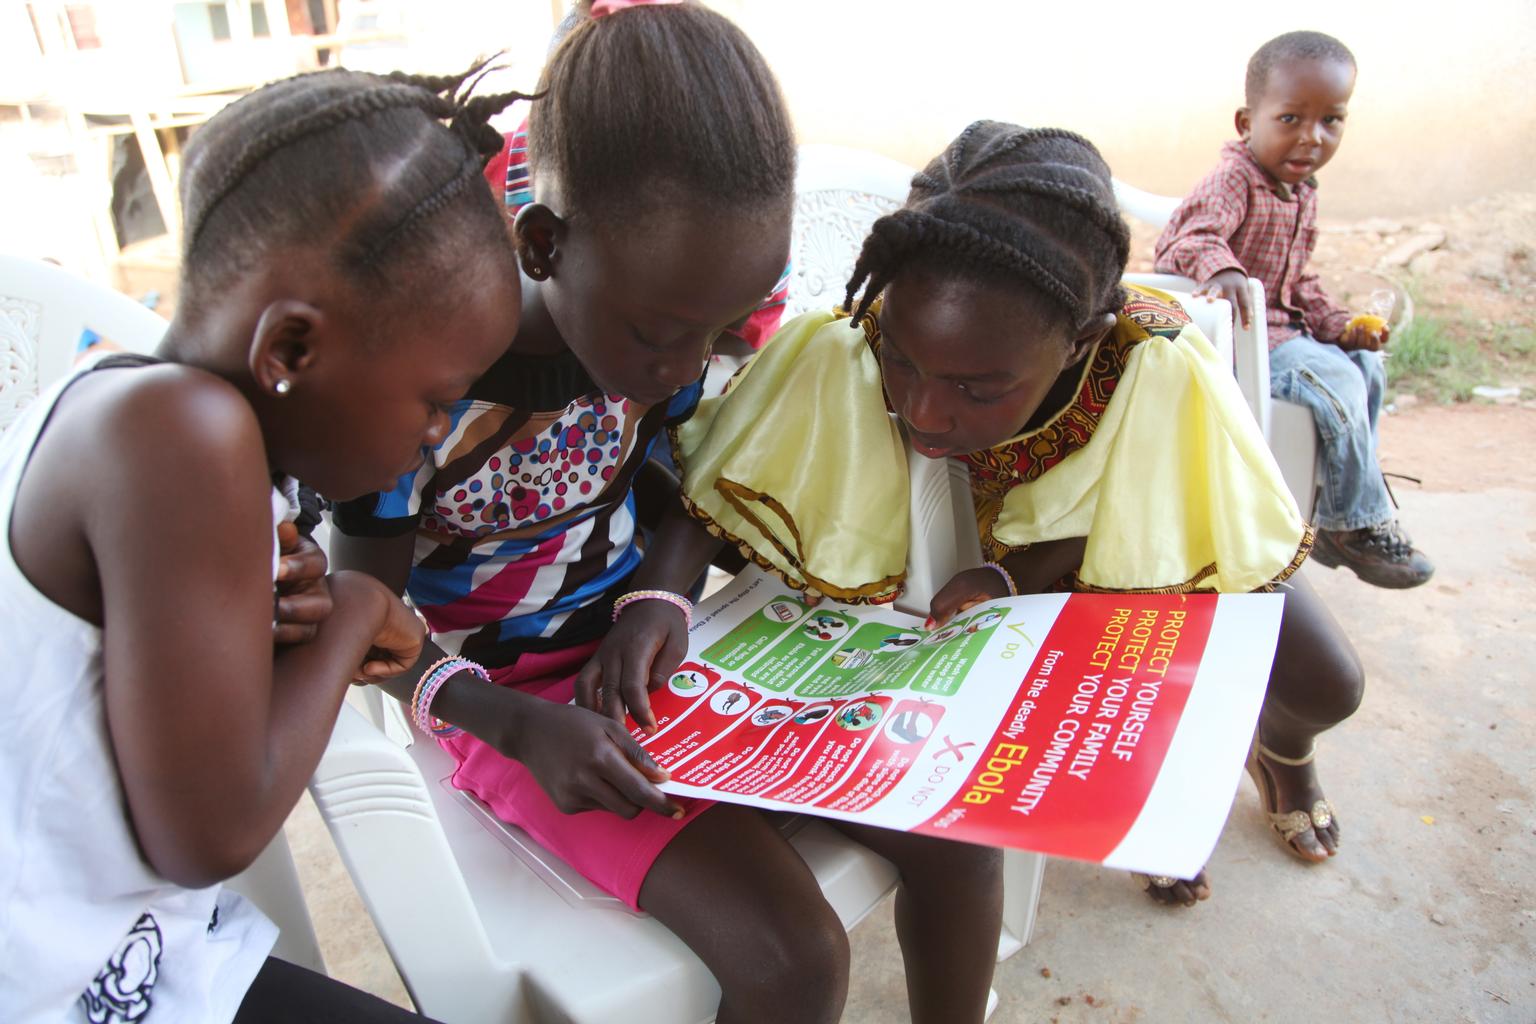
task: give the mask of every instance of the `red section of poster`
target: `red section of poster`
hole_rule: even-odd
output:
[[[719,673],[696,662],[683,662],[666,683],[650,692],[648,696],[658,729],[657,737],[650,737],[634,723],[633,718],[626,719],[635,740],[656,739],[688,711],[713,686],[721,680]]]
[[[792,803],[811,803],[839,783],[873,740],[892,703],[892,699],[881,694],[837,702],[837,709],[830,716],[830,726],[818,737],[809,757],[805,758],[793,773],[788,784],[764,794],[767,798]]]
[[[825,701],[805,705],[786,723],[774,731],[769,739],[743,767],[716,787],[721,791],[740,794],[756,794],[772,786],[781,784],[795,766],[815,744],[819,735],[831,727],[831,716],[841,707],[840,703]]]
[[[697,786],[713,785],[723,776],[752,758],[774,735],[779,727],[792,721],[792,716],[804,708],[803,704],[770,699],[745,716],[745,721],[713,743],[682,767],[673,772],[674,781]]]
[[[817,805],[835,811],[855,812],[863,810],[886,795],[900,780],[932,735],[944,712],[944,708],[935,702],[903,699],[885,720],[853,775],[839,788],[817,801]]]
[[[1185,705],[1209,635],[1217,602],[1174,595],[1128,595],[1108,600],[1101,596],[1073,595],[1048,633],[1005,719],[981,754],[958,795],[915,831],[996,845],[1018,845],[1049,854],[1101,861],[1121,842],[1145,804]],[[1091,816],[1081,813],[1086,805],[1096,809]]]
[[[705,696],[694,701],[692,709],[664,736],[653,737],[645,748],[660,767],[668,768],[719,738],[721,734],[742,722],[763,699],[762,694],[746,688],[738,683],[727,681],[710,690]]]

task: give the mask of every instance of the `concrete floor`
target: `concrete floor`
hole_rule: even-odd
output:
[[[1368,665],[1370,687],[1362,710],[1321,745],[1320,766],[1345,830],[1344,852],[1330,864],[1313,867],[1288,857],[1265,825],[1256,796],[1245,778],[1210,869],[1214,898],[1190,911],[1153,907],[1125,875],[1063,860],[1050,863],[1032,945],[998,968],[996,1024],[1162,1021],[1536,1022],[1536,756],[1529,738],[1536,723],[1530,604],[1536,590],[1536,487],[1516,472],[1513,487],[1468,487],[1464,467],[1446,463],[1419,490],[1402,494],[1404,522],[1440,566],[1432,583],[1409,594],[1374,590],[1337,571],[1308,570]],[[329,965],[339,977],[398,999],[404,994],[312,810],[305,806],[289,825]],[[864,1024],[906,1020],[903,972],[887,905],[853,931],[853,987],[844,1020]],[[1388,421],[1385,443],[1390,452],[1410,454],[1445,431],[1439,417],[1407,416]],[[1534,450],[1536,411],[1506,410],[1521,430],[1498,441],[1509,451]],[[1457,486],[1435,490],[1436,480],[1460,472]]]

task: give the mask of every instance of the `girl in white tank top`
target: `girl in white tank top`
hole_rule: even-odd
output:
[[[416,662],[423,636],[417,618],[379,581],[358,573],[312,574],[308,597],[323,607],[305,643],[276,643],[278,620],[295,618],[290,577],[274,592],[274,520],[289,507],[272,482],[295,476],[335,499],[384,488],[445,437],[449,408],[503,351],[520,317],[519,272],[505,226],[479,175],[501,137],[484,122],[514,96],[467,99],[463,77],[426,80],[332,71],[276,82],[225,108],[193,137],[183,171],[184,230],[179,308],[155,359],[108,360],[48,389],[0,438],[0,651],[5,655],[0,722],[0,1022],[71,1021],[215,1024],[232,1020],[389,1019],[402,1011],[267,958],[276,930],[256,909],[217,884],[246,867],[276,834],[318,761],[349,683],[398,675]]]

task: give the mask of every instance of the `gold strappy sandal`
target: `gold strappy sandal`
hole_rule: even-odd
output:
[[[1150,875],[1139,872],[1129,872],[1133,880],[1158,903],[1167,906],[1193,906],[1206,897],[1197,897],[1192,901],[1170,901],[1159,899],[1153,894],[1153,890],[1170,890],[1182,882],[1187,886],[1192,886],[1203,879],[1204,871],[1203,867],[1194,878],[1185,880],[1163,875]],[[1208,893],[1209,882],[1202,882],[1207,888]]]
[[[1298,809],[1286,812],[1277,812],[1278,788],[1268,770],[1260,760],[1260,755],[1277,764],[1294,767],[1310,765],[1315,760],[1315,746],[1302,758],[1291,758],[1278,754],[1262,744],[1255,738],[1249,753],[1247,769],[1258,789],[1262,804],[1272,827],[1292,853],[1302,860],[1312,863],[1320,863],[1325,860],[1306,855],[1293,841],[1307,831],[1325,829],[1335,821],[1336,814],[1332,805],[1326,798],[1315,801],[1309,811]],[[1328,856],[1332,856],[1335,851],[1329,850]]]

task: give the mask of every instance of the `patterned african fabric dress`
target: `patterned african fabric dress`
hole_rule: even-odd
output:
[[[571,352],[552,356],[504,355],[453,408],[451,432],[417,471],[401,478],[394,490],[339,505],[335,519],[337,529],[352,536],[393,536],[414,531],[417,542],[407,591],[442,648],[494,668],[512,664],[521,653],[560,650],[592,640],[607,631],[613,595],[638,566],[632,481],[664,428],[689,416],[699,399],[699,382],[685,388],[664,405],[641,407],[599,390]]]
[[[1037,541],[1087,537],[1083,565],[1068,585],[1075,589],[1117,592],[1264,591],[1292,575],[1310,551],[1312,537],[1227,367],[1172,295],[1132,285],[1113,329],[1086,361],[1073,399],[1041,426],[992,448],[959,457],[967,465],[985,557],[994,560]]]
[[[1127,286],[1127,299],[1111,332],[1088,355],[1073,399],[1041,426],[986,450],[965,455],[984,549],[993,558],[1040,541],[1087,537],[1084,562],[1069,586],[1083,590],[1240,592],[1268,588],[1291,575],[1310,549],[1311,537],[1230,371],[1171,295]],[[810,313],[787,324],[720,398],[704,401],[693,419],[673,431],[688,509],[708,528],[790,583],[847,601],[888,600],[898,593],[906,560],[908,488],[904,442],[885,402],[878,364],[879,303],[857,328],[846,315]]]

